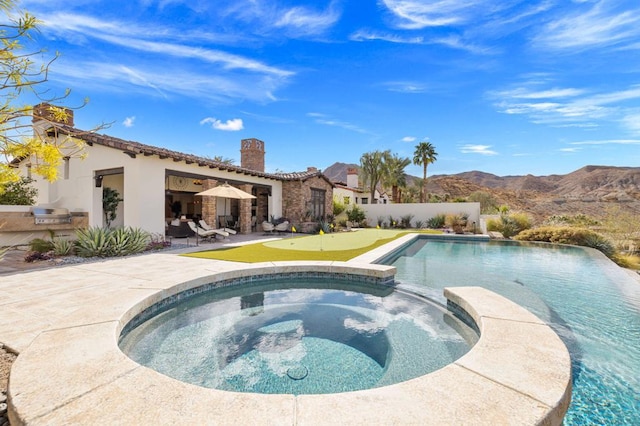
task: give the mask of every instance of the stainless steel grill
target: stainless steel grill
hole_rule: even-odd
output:
[[[71,216],[68,209],[60,208],[44,208],[34,207],[32,209],[32,213],[35,218],[35,224],[71,224]]]

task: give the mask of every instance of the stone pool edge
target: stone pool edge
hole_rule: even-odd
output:
[[[235,424],[255,423],[276,424],[335,424],[418,423],[423,424],[459,423],[472,419],[477,424],[560,424],[569,404],[571,388],[570,358],[566,347],[548,326],[524,309],[504,298],[482,288],[462,287],[445,289],[446,298],[464,309],[476,322],[482,334],[474,348],[459,360],[433,373],[395,385],[362,391],[327,395],[263,395],[234,393],[202,388],[177,381],[137,364],[124,355],[117,346],[117,339],[122,328],[136,313],[169,295],[216,280],[253,275],[307,271],[347,273],[384,277],[395,274],[395,268],[381,265],[357,265],[341,262],[272,262],[248,265],[214,274],[208,271],[183,283],[164,282],[161,288],[134,284],[116,295],[104,298],[99,305],[81,309],[38,336],[13,365],[9,386],[10,419],[13,425],[74,423],[89,424],[149,424],[196,423]]]

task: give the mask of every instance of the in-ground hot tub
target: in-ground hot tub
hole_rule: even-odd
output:
[[[171,304],[178,293],[193,290],[213,281],[218,286],[242,276],[247,281],[264,274],[322,272],[367,276],[385,282],[392,278],[396,268],[380,265],[353,264],[341,262],[274,262],[250,265],[226,265],[226,271],[208,262],[159,254],[156,262],[141,263],[137,258],[107,261],[98,266],[106,272],[91,275],[98,291],[111,284],[118,290],[85,302],[86,306],[37,335],[13,365],[8,395],[9,416],[12,424],[193,424],[377,424],[462,424],[471,420],[477,425],[512,424],[561,424],[571,396],[570,358],[566,349],[556,334],[541,320],[503,297],[479,287],[459,287],[444,290],[451,307],[467,313],[481,332],[479,341],[461,358],[434,372],[396,384],[358,391],[326,394],[267,394],[223,391],[185,383],[138,364],[122,353],[117,344],[123,328],[134,317],[155,305]],[[87,269],[71,270],[67,273],[80,279],[87,279]],[[120,271],[118,282],[113,282],[113,269]],[[171,276],[169,270],[183,271]]]
[[[444,367],[462,356],[476,343],[478,336],[473,329],[444,308],[423,298],[362,276],[313,272],[307,273],[264,275],[249,282],[244,279],[231,280],[221,288],[208,285],[175,295],[172,303],[160,303],[135,318],[124,328],[119,344],[121,349],[135,361],[166,375],[185,382],[221,390],[275,394],[317,394],[353,391],[389,385],[418,377]]]

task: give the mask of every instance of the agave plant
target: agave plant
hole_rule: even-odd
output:
[[[124,227],[113,230],[110,235],[109,248],[109,256],[124,256],[139,253],[147,249],[149,241],[149,234],[145,231],[139,228]]]
[[[84,257],[108,257],[110,253],[111,230],[107,228],[95,227],[88,227],[90,228],[76,230],[77,241],[76,242],[76,251],[79,256]]]
[[[72,241],[61,238],[56,238],[52,241],[54,254],[57,256],[65,256],[70,254],[72,250],[74,244]]]

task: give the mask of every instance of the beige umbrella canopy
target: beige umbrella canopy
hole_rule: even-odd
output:
[[[224,184],[217,186],[201,192],[194,194],[200,196],[211,196],[224,198],[239,199],[252,199],[256,198],[256,197],[248,193],[237,188],[232,186],[225,182]],[[226,214],[227,206],[225,201],[225,216]]]
[[[252,199],[257,198],[250,194],[235,187],[231,186],[227,183],[209,189],[195,194],[195,195],[200,196],[212,196],[224,198],[241,199]]]

